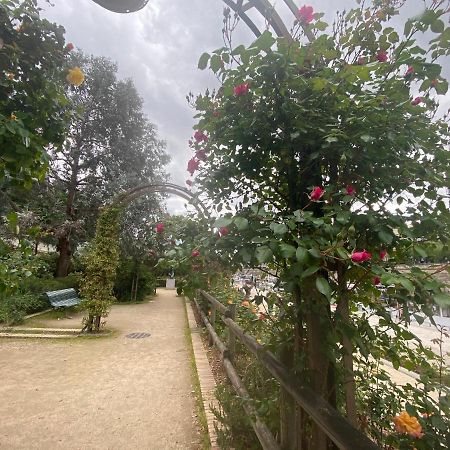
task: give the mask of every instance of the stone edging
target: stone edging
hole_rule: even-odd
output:
[[[216,384],[203,344],[200,334],[201,328],[197,325],[192,308],[191,303],[186,300],[186,308],[188,319],[188,323],[191,334],[192,343],[199,381],[208,429],[209,436],[211,444],[211,450],[221,450],[217,443],[217,436],[214,423],[217,422],[211,408],[218,409],[218,402],[214,395]]]

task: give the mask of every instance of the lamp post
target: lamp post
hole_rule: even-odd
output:
[[[237,13],[241,19],[251,30],[257,37],[262,33],[251,19],[247,13],[252,10],[256,11],[263,16],[266,22],[270,24],[276,34],[281,37],[289,38],[290,34],[288,29],[274,7],[269,0],[222,0],[229,8]],[[146,6],[149,0],[92,0],[96,3],[108,10],[119,13],[130,13],[138,11]],[[283,1],[295,17],[298,9],[293,0],[285,0]]]

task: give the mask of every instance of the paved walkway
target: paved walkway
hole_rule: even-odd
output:
[[[108,327],[118,330],[114,337],[57,341],[29,340],[0,340],[0,449],[11,450],[19,449],[110,450],[132,450],[197,449],[199,440],[194,421],[195,402],[192,391],[189,355],[185,334],[186,322],[183,300],[172,291],[160,290],[152,303],[114,306],[108,319]],[[125,336],[134,332],[149,332],[151,336],[144,339],[130,339]],[[59,326],[71,328],[79,324],[79,318],[57,322]]]

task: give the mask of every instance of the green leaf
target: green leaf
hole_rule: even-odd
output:
[[[199,69],[202,70],[206,69],[210,56],[209,54],[205,52],[205,53],[202,54],[199,59],[198,66]]]
[[[246,218],[240,217],[235,217],[234,220],[234,222],[238,230],[240,231],[244,230],[248,228],[248,221]]]
[[[320,259],[322,256],[320,252],[317,248],[312,248],[308,250],[308,253],[312,256],[317,259]]]
[[[303,264],[304,263],[307,261],[308,257],[308,253],[306,249],[302,247],[298,247],[296,251],[296,260]]]
[[[413,284],[409,279],[405,278],[402,278],[399,280],[401,285],[410,292],[414,292],[415,288]]]
[[[444,31],[445,25],[443,21],[440,19],[438,19],[431,23],[431,30],[436,33],[441,33]]]
[[[255,252],[255,256],[259,263],[262,264],[266,263],[272,260],[273,254],[272,250],[267,246],[262,246],[257,248]]]
[[[382,242],[389,244],[391,244],[393,240],[393,238],[392,234],[384,230],[380,230],[378,233],[378,236]]]
[[[282,235],[286,233],[288,230],[285,224],[281,224],[272,222],[270,225],[270,229],[272,229],[275,235]]]
[[[313,274],[319,270],[320,266],[311,266],[302,272],[301,277],[301,278],[305,278],[312,275]]]
[[[448,293],[442,292],[434,295],[434,300],[440,307],[444,308],[450,306],[450,294]]]
[[[219,55],[214,55],[211,57],[210,64],[211,70],[215,73],[219,71],[222,68],[223,64],[222,60]]]
[[[217,228],[226,227],[230,225],[233,221],[233,219],[232,218],[222,217],[220,218],[218,218],[214,223],[214,227]]]
[[[319,292],[325,296],[330,300],[331,296],[332,291],[330,286],[328,282],[325,278],[319,276],[316,280],[316,286]]]
[[[348,259],[349,257],[348,253],[344,248],[340,247],[336,249],[336,251],[341,258],[344,259]]]
[[[437,94],[441,95],[445,95],[447,93],[448,89],[448,81],[444,80],[440,80],[435,86],[435,91],[436,89]]]
[[[371,142],[375,139],[372,136],[368,135],[361,135],[360,139],[367,143],[370,142]]]
[[[280,244],[280,249],[281,253],[284,258],[289,258],[293,257],[296,253],[296,248],[293,246],[289,244],[283,243]]]
[[[269,50],[276,41],[269,30],[265,30],[252,44],[251,47],[256,47],[257,49],[266,51]]]
[[[423,258],[426,258],[428,255],[426,251],[421,246],[415,245],[413,248],[416,253]]]

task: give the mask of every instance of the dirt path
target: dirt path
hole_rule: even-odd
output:
[[[184,333],[186,325],[183,299],[175,296],[173,291],[160,290],[152,303],[114,306],[108,319],[108,326],[118,331],[112,338],[78,339],[59,341],[27,340],[0,340],[0,449],[11,450],[16,449],[125,450],[196,449],[199,438],[194,423],[195,404],[192,392],[189,354]],[[149,332],[151,336],[144,339],[128,339],[126,335],[134,332]],[[74,326],[65,322],[64,326]]]

